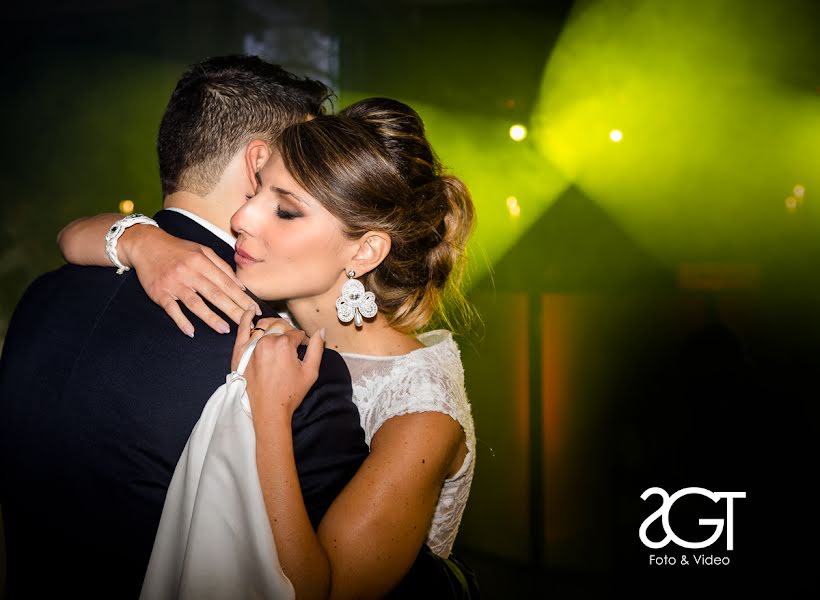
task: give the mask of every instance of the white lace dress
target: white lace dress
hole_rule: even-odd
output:
[[[427,544],[435,553],[446,558],[450,554],[468,497],[474,472],[475,454],[475,434],[472,416],[464,385],[464,376],[459,350],[449,331],[435,330],[416,336],[426,346],[404,355],[388,357],[341,353],[351,373],[353,388],[353,400],[359,410],[361,423],[368,446],[376,432],[389,418],[416,412],[440,412],[448,415],[460,424],[465,433],[468,452],[461,467],[453,477],[445,480],[428,535]]]

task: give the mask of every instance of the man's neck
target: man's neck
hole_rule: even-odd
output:
[[[223,205],[214,199],[210,198],[206,198],[192,193],[183,191],[179,191],[165,196],[163,204],[163,208],[178,208],[189,212],[211,223],[217,227],[227,232],[231,232],[230,219],[232,214],[225,210]]]

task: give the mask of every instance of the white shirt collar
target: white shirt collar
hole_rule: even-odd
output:
[[[175,207],[163,209],[166,210],[176,212],[189,218],[215,235],[232,247],[235,247],[237,239],[230,233],[216,226],[212,223],[186,210]]]

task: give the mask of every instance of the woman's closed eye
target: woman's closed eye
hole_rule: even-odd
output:
[[[302,216],[302,214],[285,210],[279,206],[277,206],[276,214],[278,218],[285,220],[290,220],[298,218]]]

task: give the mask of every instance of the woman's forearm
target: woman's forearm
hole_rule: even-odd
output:
[[[257,467],[266,508],[273,533],[281,566],[293,585],[298,598],[328,598],[330,591],[330,567],[328,558],[314,531],[305,508],[295,464],[290,416],[283,411],[282,418],[275,421],[256,425],[257,445]]]
[[[57,242],[64,259],[70,263],[80,265],[111,266],[111,262],[107,257],[105,251],[105,234],[114,223],[123,216],[115,213],[107,213],[88,217],[83,217],[72,222],[62,229],[58,235]]]
[[[464,444],[462,428],[449,416],[435,412],[410,414],[391,418],[380,428],[372,440],[371,453],[325,514],[317,532],[313,531],[303,502],[294,461],[290,420],[269,409],[264,420],[254,421],[257,438],[257,465],[268,515],[274,534],[282,568],[293,583],[298,598],[379,598],[386,596],[408,572],[425,541],[445,477],[460,464],[455,459],[458,449]]]
[[[57,242],[64,259],[70,263],[78,265],[103,266],[113,266],[105,251],[105,236],[112,225],[122,218],[122,214],[114,213],[104,213],[94,216],[81,218],[72,222],[62,229],[58,235]],[[126,266],[133,267],[131,252],[133,248],[144,236],[159,235],[157,228],[150,225],[138,224],[126,229],[118,241],[117,248],[117,254],[120,261]],[[155,230],[150,233],[149,229]]]

